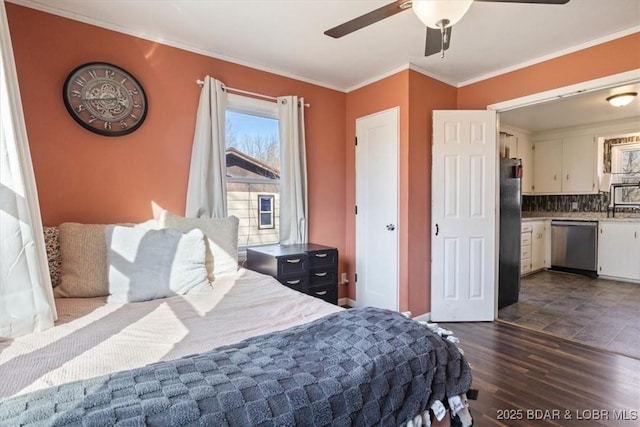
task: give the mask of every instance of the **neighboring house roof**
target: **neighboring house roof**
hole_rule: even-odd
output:
[[[279,179],[279,171],[263,162],[248,155],[234,148],[228,148],[226,151],[226,155],[227,177],[258,177],[274,179]]]

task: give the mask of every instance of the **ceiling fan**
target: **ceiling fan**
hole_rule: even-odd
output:
[[[324,34],[334,38],[339,38],[408,9],[413,9],[417,16],[427,27],[427,32],[425,48],[425,57],[440,52],[444,58],[444,51],[449,48],[451,36],[452,26],[460,20],[469,9],[474,0],[399,0],[393,2],[339,25],[324,32]],[[560,5],[567,3],[571,0],[475,0],[481,2],[521,3]]]

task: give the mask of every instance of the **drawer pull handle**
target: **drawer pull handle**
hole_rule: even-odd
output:
[[[299,279],[297,280],[286,281],[287,284],[292,285],[296,285],[300,283],[302,281]]]
[[[315,295],[322,296],[327,294],[327,291],[322,291],[318,292],[315,292]]]
[[[288,263],[295,264],[300,262],[301,261],[298,257],[298,259],[287,259],[286,262]]]
[[[325,258],[327,255],[327,253],[317,253],[316,252],[315,257],[321,258]]]
[[[319,277],[323,277],[327,275],[327,272],[321,272],[319,273],[315,273],[315,276]]]

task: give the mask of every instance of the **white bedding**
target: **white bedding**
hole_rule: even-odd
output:
[[[0,343],[0,398],[23,393],[76,380],[89,378],[117,371],[130,369],[158,361],[174,359],[240,341],[246,338],[305,323],[342,309],[336,306],[287,288],[270,277],[241,268],[236,275],[216,276],[213,291],[129,304],[106,304],[106,298],[58,298],[56,302],[59,318],[54,328]]]

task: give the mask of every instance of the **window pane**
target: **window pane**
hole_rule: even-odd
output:
[[[265,227],[272,226],[271,213],[261,213],[260,215],[261,221],[260,226]]]
[[[271,206],[272,204],[272,198],[270,197],[260,197],[260,211],[263,212],[271,212],[272,208]]]
[[[278,124],[278,120],[242,113],[227,111],[226,134],[227,154],[226,158],[227,164],[227,174],[229,178],[240,177],[278,179],[280,168],[280,146]]]
[[[238,241],[239,247],[277,243],[279,239],[279,208],[280,148],[278,120],[250,114],[227,110],[226,127],[227,148],[226,153],[228,214],[240,218]]]

